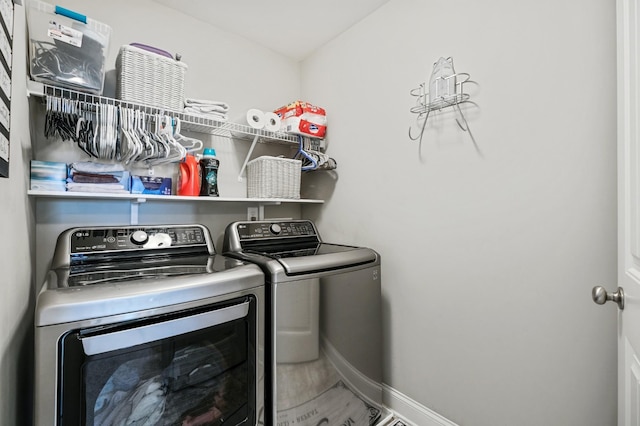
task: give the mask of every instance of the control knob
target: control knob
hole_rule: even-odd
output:
[[[138,245],[142,245],[146,243],[149,239],[148,235],[145,231],[141,230],[138,230],[132,233],[130,238],[131,242]]]
[[[279,224],[275,224],[275,223],[269,226],[271,227],[269,228],[272,234],[276,235],[280,234],[281,230],[281,226]]]

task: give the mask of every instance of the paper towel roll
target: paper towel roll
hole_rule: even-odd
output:
[[[246,120],[248,125],[255,129],[263,129],[266,123],[265,114],[263,111],[256,109],[249,109],[246,114]]]
[[[265,123],[264,128],[269,131],[276,132],[280,131],[281,125],[281,120],[279,116],[273,112],[265,112],[264,115],[265,119]]]

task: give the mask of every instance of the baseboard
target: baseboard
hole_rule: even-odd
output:
[[[391,387],[385,384],[382,387],[384,405],[394,413],[397,418],[410,425],[429,426],[459,426],[454,423]]]

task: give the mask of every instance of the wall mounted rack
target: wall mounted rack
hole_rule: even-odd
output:
[[[230,138],[239,138],[253,141],[243,167],[243,171],[250,156],[257,142],[273,143],[298,146],[299,142],[297,136],[281,132],[272,132],[261,129],[255,129],[247,125],[217,120],[176,111],[158,108],[142,104],[129,102],[49,85],[29,80],[27,84],[27,96],[44,97],[50,96],[90,103],[96,103],[121,106],[126,108],[137,109],[148,114],[168,114],[178,118],[183,129],[199,133]],[[306,199],[278,199],[264,198],[173,196],[138,194],[121,194],[41,191],[29,190],[27,195],[37,198],[71,199],[80,201],[85,200],[119,200],[129,201],[131,205],[131,224],[137,224],[139,205],[148,202],[180,202],[184,203],[201,202],[242,203],[259,208],[259,218],[264,218],[264,206],[290,203],[305,204],[323,204],[324,200]]]
[[[468,83],[476,83],[471,81],[469,73],[455,73],[453,65],[453,59],[449,58],[440,58],[435,62],[428,82],[421,83],[418,87],[411,90],[410,94],[416,98],[416,105],[410,109],[410,112],[417,115],[416,122],[420,128],[419,135],[413,135],[410,126],[409,131],[409,139],[422,141],[423,136],[430,113],[440,111],[447,108],[452,108],[457,112],[456,121],[460,128],[468,133],[477,150],[479,150],[460,105],[466,103],[472,103],[469,94],[465,92],[464,85]]]

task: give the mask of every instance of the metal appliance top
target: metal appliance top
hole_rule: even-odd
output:
[[[224,239],[223,252],[241,259],[256,263],[268,269],[272,275],[278,275],[280,269],[288,276],[325,272],[366,264],[374,264],[379,262],[379,256],[375,251],[368,248],[326,243],[322,241],[315,225],[309,220],[261,221],[235,222],[227,226]]]
[[[250,289],[264,285],[264,274],[257,266],[216,253],[208,229],[201,225],[162,225],[158,226],[86,227],[69,229],[59,235],[50,269],[37,301],[36,324],[41,325],[83,320],[99,316],[121,314],[207,298]]]

